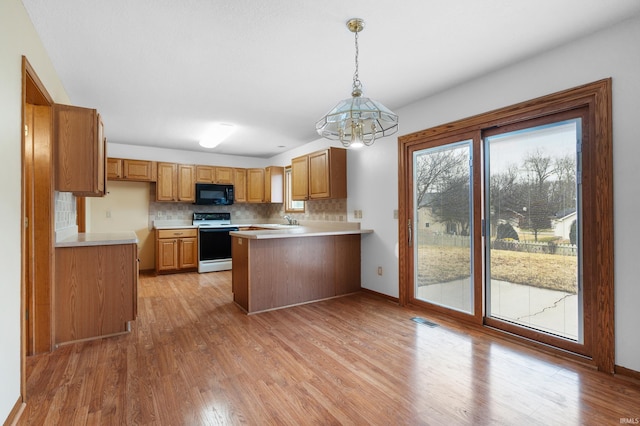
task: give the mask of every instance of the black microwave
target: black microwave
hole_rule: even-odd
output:
[[[231,205],[234,201],[234,185],[222,184],[196,183],[195,188],[196,201],[195,204],[200,205]]]

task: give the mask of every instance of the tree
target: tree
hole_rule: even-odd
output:
[[[542,230],[551,228],[551,217],[555,214],[554,207],[550,202],[550,186],[549,178],[555,174],[556,170],[552,166],[552,158],[544,155],[539,149],[525,157],[524,164],[527,178],[525,183],[526,189],[526,205],[522,206],[525,212],[522,223],[522,227],[530,229],[533,232],[535,241],[538,242],[538,233]]]
[[[459,225],[461,235],[469,235],[470,219],[470,208],[469,203],[470,199],[469,188],[470,175],[469,166],[469,150],[468,146],[441,150],[430,150],[416,158],[416,170],[417,200],[419,208],[423,207],[430,208],[435,221],[442,223],[454,223]]]
[[[427,205],[427,194],[436,191],[438,185],[440,185],[450,177],[451,171],[457,169],[462,159],[468,157],[456,150],[443,150],[433,152],[429,151],[416,157],[415,176],[417,207],[419,208]]]

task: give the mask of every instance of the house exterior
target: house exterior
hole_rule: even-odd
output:
[[[559,236],[564,240],[569,241],[570,237],[571,227],[573,223],[577,218],[577,211],[571,211],[569,212],[563,212],[558,214],[556,218],[552,219],[552,226],[554,235]]]
[[[636,225],[635,213],[640,207],[636,182],[640,181],[640,171],[636,163],[640,155],[636,126],[640,111],[640,86],[638,74],[640,67],[640,17],[632,17],[626,21],[476,78],[396,110],[401,119],[399,136],[608,77],[613,79],[613,124],[615,231],[615,365],[640,372],[640,335],[637,331],[637,312],[640,305],[640,288],[637,284],[640,267],[634,256],[636,243],[640,238],[640,229]],[[1,0],[0,5],[0,179],[3,183],[0,187],[0,233],[3,237],[0,253],[0,359],[0,419],[5,419],[20,397],[21,349],[20,313],[21,293],[21,98],[21,55],[26,56],[54,100],[60,103],[71,103],[20,0]],[[362,239],[362,284],[365,288],[393,297],[398,297],[398,259],[394,254],[398,239],[398,222],[393,213],[398,207],[398,178],[397,143],[394,137],[385,139],[349,158],[347,211],[350,221],[361,221],[363,227],[374,229],[374,234]],[[293,157],[328,146],[328,141],[319,140],[267,160],[271,165],[283,165]],[[144,150],[157,160],[168,159],[196,163],[201,154],[149,148]],[[111,156],[135,157],[138,148],[124,145],[109,146]],[[362,220],[351,217],[354,208],[363,211]],[[378,265],[386,271],[384,277],[377,274]],[[62,199],[72,200],[66,195],[58,195]]]

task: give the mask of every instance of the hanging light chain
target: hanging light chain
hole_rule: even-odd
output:
[[[356,91],[356,90],[361,91],[362,85],[361,81],[359,79],[359,59],[358,61],[359,53],[358,36],[359,30],[355,30],[357,31],[354,31],[355,37],[355,70],[353,78],[353,90]]]

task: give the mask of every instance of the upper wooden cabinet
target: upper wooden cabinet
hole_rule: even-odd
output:
[[[215,167],[215,179],[214,183],[223,184],[234,184],[234,169],[230,167]]]
[[[178,183],[177,201],[186,202],[195,202],[195,166],[191,165],[178,164],[177,168],[178,172]]]
[[[272,203],[282,203],[284,200],[284,167],[270,166],[265,168],[264,181],[265,182],[264,201]]]
[[[156,163],[152,161],[112,158],[108,158],[107,163],[107,178],[114,180],[145,181],[154,182],[157,178],[157,167]]]
[[[213,183],[215,178],[215,167],[211,166],[197,165],[196,168],[196,182],[201,183]]]
[[[123,175],[122,170],[123,164],[123,160],[118,158],[107,158],[107,179],[121,179]]]
[[[331,147],[330,148],[292,159],[292,198],[296,200],[347,198],[347,169],[346,155],[347,149]],[[307,185],[305,192],[304,183],[306,179]]]
[[[247,189],[247,173],[246,169],[238,168],[233,168],[234,176],[234,203],[240,203],[247,202],[247,195],[246,197]]]
[[[231,167],[220,167],[214,166],[196,165],[196,182],[201,183],[234,184],[234,169]]]
[[[104,127],[99,114],[93,109],[58,104],[54,104],[53,109],[54,142],[55,160],[55,190],[63,192],[71,192],[79,196],[103,196],[106,192],[106,140],[104,136]]]
[[[196,167],[192,165],[158,162],[157,168],[156,201],[170,201],[195,202],[195,179]]]
[[[309,196],[309,188],[308,173],[309,159],[308,154],[304,156],[292,159],[291,170],[291,195],[293,200],[302,201],[308,200]]]
[[[264,169],[260,168],[250,168],[246,170],[247,174],[247,194],[246,198],[247,202],[252,203],[263,203],[264,201],[265,182],[264,177],[265,177],[265,173]]]

